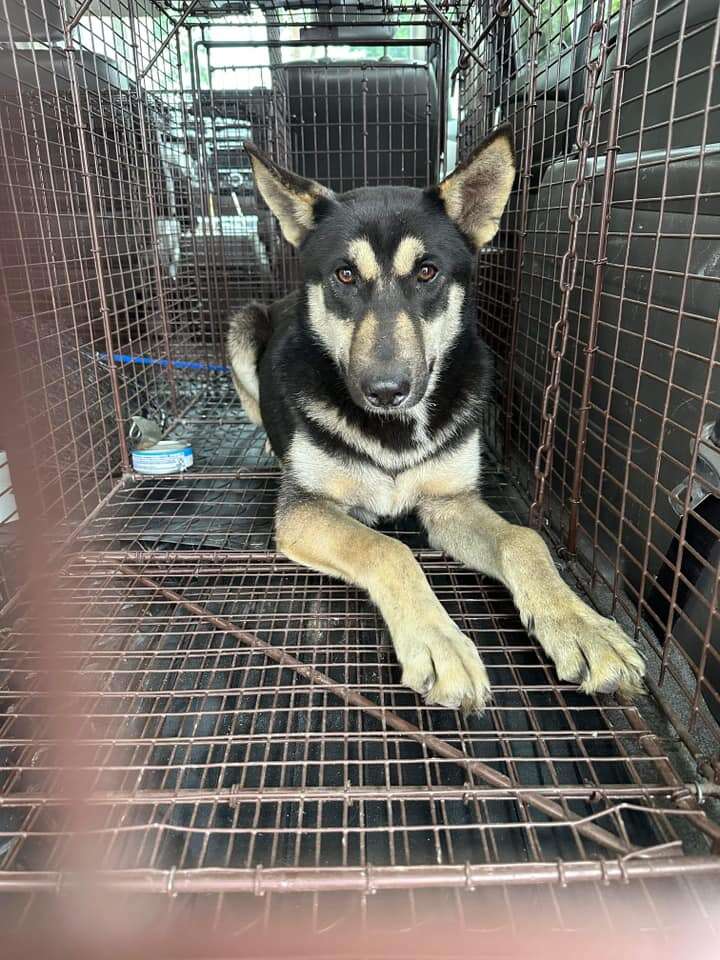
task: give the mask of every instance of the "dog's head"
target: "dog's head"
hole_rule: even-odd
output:
[[[339,367],[355,403],[368,410],[386,414],[408,410],[421,400],[462,328],[472,271],[473,251],[493,239],[513,184],[515,168],[510,127],[503,126],[490,135],[465,162],[440,184],[426,190],[402,187],[362,188],[338,196],[319,184],[282,169],[251,144],[246,144],[260,193],[278,219],[285,238],[300,250],[305,276],[308,321],[316,338]]]

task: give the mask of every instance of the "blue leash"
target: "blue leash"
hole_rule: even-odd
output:
[[[219,364],[211,364],[195,361],[162,359],[124,354],[113,354],[111,358],[115,363],[132,364],[150,366],[155,365],[167,368],[200,370],[227,373],[230,368]],[[106,353],[97,353],[97,359],[107,361],[111,356]]]

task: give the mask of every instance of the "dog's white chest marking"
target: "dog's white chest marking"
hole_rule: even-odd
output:
[[[288,454],[290,473],[304,489],[336,502],[349,510],[354,509],[375,517],[395,517],[408,512],[415,508],[420,500],[427,497],[452,496],[476,487],[480,476],[479,432],[475,431],[458,446],[450,451],[436,455],[392,476],[376,466],[358,461],[348,461],[331,455],[317,445],[302,431],[295,435]]]

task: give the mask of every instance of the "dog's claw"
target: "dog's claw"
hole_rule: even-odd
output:
[[[559,605],[546,615],[536,617],[534,634],[550,657],[554,660],[559,678],[570,683],[577,683],[582,691],[589,694],[618,692],[630,697],[642,694],[644,690],[643,679],[645,662],[633,643],[616,622],[603,617],[574,596],[569,602]]]
[[[425,698],[427,704],[462,710],[466,714],[482,712],[490,698],[490,686],[485,668],[474,644],[447,617],[447,621],[416,625],[413,638],[394,638],[396,650],[403,669],[403,683]]]

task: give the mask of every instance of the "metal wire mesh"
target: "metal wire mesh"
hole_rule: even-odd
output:
[[[484,717],[462,719],[452,711],[424,706],[404,687],[374,610],[357,592],[275,558],[264,562],[253,558],[241,563],[146,563],[140,567],[71,565],[54,589],[54,624],[63,651],[53,666],[67,674],[65,722],[74,729],[73,746],[93,804],[103,807],[102,822],[93,832],[94,860],[101,868],[226,868],[415,865],[583,860],[603,852],[582,835],[587,822],[603,823],[623,849],[679,845],[676,823],[683,813],[668,802],[668,794],[685,792],[681,784],[668,785],[663,742],[647,732],[636,709],[594,702],[552,679],[551,668],[526,636],[504,591],[444,559],[426,560],[425,568],[440,599],[481,650],[492,678],[496,698]],[[22,703],[22,712],[9,713],[3,729],[3,807],[13,811],[15,840],[6,852],[4,869],[60,869],[68,836],[50,808],[63,805],[61,760],[43,651],[23,629],[23,612],[3,659],[5,706]],[[560,797],[561,815],[553,819],[533,808],[534,796]],[[510,779],[507,789],[487,788],[486,766]],[[379,708],[373,716],[352,694],[359,691]],[[658,756],[649,758],[641,738],[658,743]],[[437,738],[451,749],[438,751]]]
[[[499,243],[480,263],[479,308],[481,329],[496,355],[499,395],[487,433],[530,497],[537,488],[533,471],[545,413],[553,408],[549,390],[558,314],[565,312],[565,329],[544,513],[558,541],[575,554],[587,588],[647,638],[652,648],[651,677],[666,686],[675,724],[717,743],[718,687],[717,607],[712,583],[716,582],[717,484],[707,459],[714,455],[706,440],[715,422],[718,292],[712,179],[718,119],[716,76],[719,20],[714,5],[649,2],[633,4],[548,2],[509,17],[504,6],[473,4],[469,33],[483,52],[486,70],[471,62],[459,75],[463,108],[461,151],[466,153],[501,115],[514,123],[522,174]],[[587,161],[578,161],[583,105],[590,113]],[[595,60],[602,66],[588,101],[587,67]],[[572,278],[567,297],[561,287]]]
[[[696,783],[717,779],[720,650],[715,628],[720,477],[714,470],[715,373],[718,328],[716,192],[718,11],[678,0],[419,3],[309,6],[104,0],[59,6],[2,2],[0,56],[3,300],[12,339],[2,409],[17,508],[1,514],[9,545],[36,514],[52,526],[52,547],[67,544],[58,574],[9,601],[13,630],[0,643],[0,887],[41,896],[92,865],[125,891],[213,892],[218,917],[240,892],[408,887],[393,923],[422,924],[422,886],[447,886],[454,915],[465,916],[473,885],[627,881],[719,869],[714,801],[701,807]],[[430,550],[414,518],[389,531],[415,548],[440,599],[484,655],[496,699],[482,719],[424,706],[403,686],[377,614],[357,591],[287,563],[275,553],[271,517],[280,473],[260,431],[245,420],[224,369],[224,327],[229,306],[280,295],[299,282],[296,260],[252,185],[241,143],[250,137],[282,163],[342,190],[385,181],[425,187],[461,158],[502,118],[514,125],[520,175],[498,238],[478,258],[478,318],[496,361],[496,394],[485,425],[497,461],[485,478],[485,498],[508,519],[522,523],[547,466],[539,502],[568,578],[647,641],[655,705],[587,698],[557,678],[538,646],[525,635],[505,591]],[[196,464],[183,476],[144,479],[130,470],[128,425],[136,413],[159,421],[167,437],[192,442]],[[516,923],[507,895],[496,891],[497,913]],[[312,914],[315,926],[340,902],[329,897]],[[3,571],[5,600],[14,593],[17,573]],[[559,903],[549,894],[550,911],[563,926]],[[557,410],[547,403],[556,370]]]

